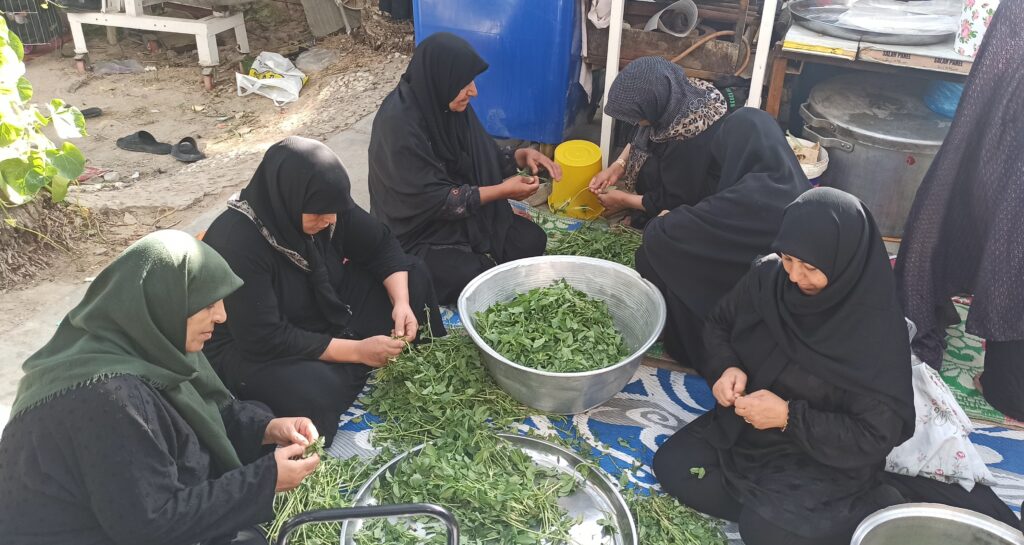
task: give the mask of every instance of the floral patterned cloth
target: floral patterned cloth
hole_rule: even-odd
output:
[[[974,431],[972,423],[958,403],[953,393],[936,371],[913,354],[911,358],[916,418],[915,432],[913,437],[894,449],[886,459],[886,471],[909,476],[921,476],[952,484],[957,483],[969,492],[975,484],[996,485],[996,479],[971,441],[970,434]],[[913,339],[917,328],[907,319],[909,337]]]
[[[977,55],[986,31],[999,4],[999,0],[964,0],[964,6],[961,17],[960,26],[954,46],[955,51],[959,54],[973,58]]]

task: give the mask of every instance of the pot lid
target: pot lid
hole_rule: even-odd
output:
[[[952,121],[933,112],[926,106],[923,100],[928,81],[923,79],[861,72],[835,77],[815,86],[811,91],[809,102],[815,114],[834,124],[834,131],[865,143],[888,148],[938,148],[948,132]]]

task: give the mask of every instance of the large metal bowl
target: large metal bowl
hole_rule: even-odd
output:
[[[660,335],[666,319],[665,301],[658,289],[632,269],[612,262],[591,258],[568,256],[541,256],[502,264],[481,274],[465,287],[458,300],[459,313],[466,330],[480,350],[487,369],[499,386],[520,402],[535,409],[556,414],[575,414],[599,406],[621,391],[635,373],[645,353]],[[509,360],[488,345],[475,328],[475,314],[532,289],[547,286],[562,278],[571,285],[592,297],[606,302],[615,324],[630,352],[629,356],[617,364],[594,371],[575,373],[557,373],[537,370]]]
[[[1021,532],[989,517],[975,512],[939,504],[918,503],[899,505],[880,510],[866,518],[858,527],[851,541],[852,545],[1024,545],[1024,537]]]

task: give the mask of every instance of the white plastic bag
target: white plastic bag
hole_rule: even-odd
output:
[[[261,52],[254,61],[248,75],[236,73],[237,92],[239,97],[254,93],[264,96],[273,100],[275,105],[279,106],[296,101],[307,78],[304,73],[297,69],[291,61],[279,54],[268,52]]]

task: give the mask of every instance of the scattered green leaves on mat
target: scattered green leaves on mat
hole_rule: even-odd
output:
[[[584,224],[574,231],[558,231],[549,233],[546,255],[568,255],[590,257],[603,259],[631,267],[635,265],[635,254],[642,241],[642,235],[640,231],[624,226],[618,225],[607,228],[601,228],[592,221]]]
[[[678,503],[673,497],[660,494],[643,495],[631,488],[623,493],[635,520],[638,532],[638,543],[645,545],[725,545],[727,541],[718,522]]]
[[[418,452],[411,455],[378,481],[374,496],[379,503],[436,503],[448,509],[455,515],[468,542],[525,545],[569,543],[569,532],[577,522],[558,505],[557,500],[574,492],[578,484],[572,474],[538,466],[526,453],[493,434],[486,426],[480,426],[465,440],[446,438],[429,443]],[[412,545],[426,541],[430,543],[444,536],[444,527],[434,521],[418,520],[411,527],[407,521],[369,523],[355,539],[358,545],[394,544]],[[398,525],[398,529],[387,529],[391,525]]]
[[[536,288],[509,301],[498,303],[475,315],[475,327],[493,349],[511,361],[541,370],[561,373],[582,372],[603,368],[621,361],[629,352],[615,327],[606,303],[592,298],[568,284],[565,280],[559,280],[548,287]]]
[[[700,480],[704,478],[706,474],[706,471],[704,467],[690,467],[690,474],[696,476]]]

